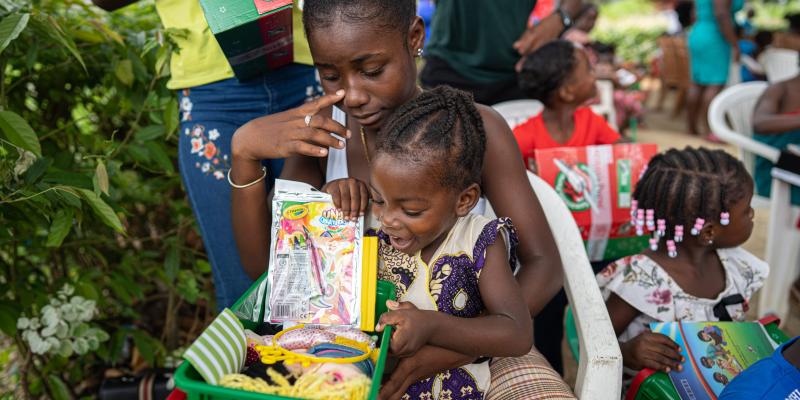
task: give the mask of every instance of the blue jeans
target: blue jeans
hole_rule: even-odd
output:
[[[225,177],[230,165],[231,138],[236,130],[251,119],[293,108],[322,92],[313,67],[294,64],[269,73],[261,78],[246,82],[240,82],[234,78],[178,91],[181,117],[179,148],[179,167],[182,179],[198,224],[212,269],[218,308],[230,307],[249,287],[253,282],[243,270],[233,234],[231,219],[231,189]],[[269,160],[264,162],[269,172],[268,191],[282,168],[283,160]]]

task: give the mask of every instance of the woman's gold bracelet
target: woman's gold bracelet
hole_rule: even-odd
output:
[[[234,183],[231,179],[230,174],[232,168],[228,170],[227,175],[227,179],[229,184],[234,188],[241,189],[249,187],[258,183],[265,179],[267,175],[267,171],[265,166],[262,166],[262,172],[263,172],[262,176],[251,182],[243,185],[239,185]]]

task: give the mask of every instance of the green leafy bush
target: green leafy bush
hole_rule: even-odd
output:
[[[16,351],[0,353],[0,392],[14,397],[67,399],[94,395],[106,367],[130,365],[130,342],[149,366],[163,365],[173,350],[187,343],[213,311],[210,272],[176,168],[178,107],[174,93],[164,87],[169,74],[170,33],[162,34],[152,3],[133,6],[121,13],[106,14],[80,0],[44,0],[33,2],[0,0],[0,270],[0,348],[10,343]],[[89,314],[74,315],[72,303],[96,310]]]

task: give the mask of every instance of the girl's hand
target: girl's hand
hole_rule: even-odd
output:
[[[329,182],[322,187],[322,191],[328,193],[332,196],[335,207],[342,211],[346,219],[354,220],[360,216],[364,216],[370,197],[369,192],[365,183],[357,179],[351,178],[343,178]]]
[[[352,134],[344,126],[330,118],[321,114],[321,111],[335,104],[344,98],[345,90],[340,90],[334,94],[326,95],[293,109],[251,120],[236,131],[232,139],[232,153],[235,158],[241,158],[248,161],[258,161],[266,159],[286,158],[293,155],[303,155],[315,157],[323,157],[327,155],[328,147],[343,148],[345,143],[332,136],[331,132],[348,139]]]
[[[427,344],[432,328],[432,324],[428,315],[427,322],[425,312],[418,309],[411,303],[407,302],[397,302],[389,300],[386,303],[390,311],[383,313],[375,330],[381,332],[385,326],[390,325],[394,327],[390,344],[392,353],[401,358],[413,356],[420,348]]]
[[[680,347],[668,337],[660,333],[644,332],[633,339],[621,345],[621,349],[624,365],[630,368],[637,370],[647,368],[668,373],[672,370],[682,370],[682,364],[685,360],[680,353]]]

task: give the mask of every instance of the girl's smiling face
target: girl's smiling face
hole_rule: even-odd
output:
[[[394,110],[411,99],[416,93],[416,72],[415,54],[424,42],[424,25],[420,18],[416,17],[406,33],[376,24],[344,22],[339,16],[334,16],[330,24],[309,30],[308,39],[315,65],[318,70],[322,86],[326,93],[333,93],[343,88],[346,92],[344,100],[338,106],[365,128],[379,129]]]
[[[478,185],[474,183],[462,191],[444,187],[439,180],[435,170],[444,166],[439,163],[418,163],[384,154],[379,154],[371,167],[370,189],[372,200],[372,212],[381,224],[382,231],[389,236],[392,247],[407,254],[413,255],[422,250],[424,261],[428,259],[445,238],[458,218],[467,214],[477,202],[480,192]]]

